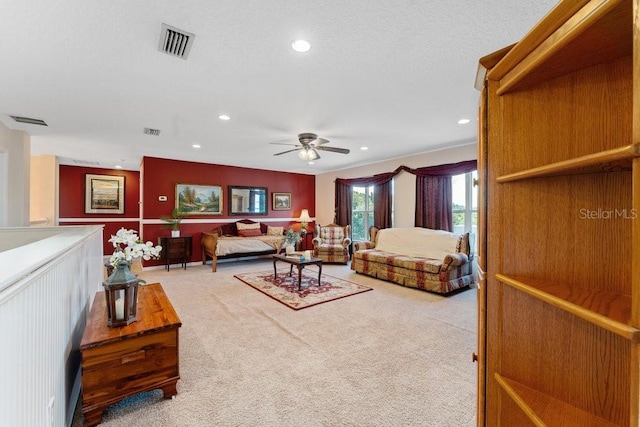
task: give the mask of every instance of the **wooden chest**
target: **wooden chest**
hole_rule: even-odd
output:
[[[105,408],[131,395],[155,389],[162,389],[165,399],[177,395],[176,384],[179,378],[179,342],[178,333],[181,323],[161,285],[157,283],[139,287],[138,296],[138,320],[130,325],[118,328],[107,327],[105,296],[103,292],[97,292],[81,343],[82,365],[82,394],[84,426],[93,426],[100,423]]]

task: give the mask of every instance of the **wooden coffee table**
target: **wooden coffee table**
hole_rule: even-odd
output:
[[[289,275],[291,278],[292,274],[293,266],[297,266],[298,272],[298,290],[302,289],[301,288],[302,271],[306,265],[315,265],[319,267],[318,278],[318,286],[321,286],[322,259],[318,258],[300,259],[287,257],[286,255],[275,254],[277,255],[273,255],[274,275],[274,279],[277,278],[277,272],[276,265],[277,261],[282,261],[287,263],[291,265]]]

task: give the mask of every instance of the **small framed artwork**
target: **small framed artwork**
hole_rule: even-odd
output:
[[[124,214],[124,188],[125,176],[120,176],[86,174],[85,181],[85,214]]]
[[[190,215],[215,215],[222,214],[222,207],[223,203],[222,186],[210,185],[176,184],[176,208]]]
[[[273,210],[291,210],[291,193],[273,192]]]

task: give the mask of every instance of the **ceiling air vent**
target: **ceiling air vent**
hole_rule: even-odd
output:
[[[159,43],[159,50],[170,55],[178,57],[186,60],[190,51],[195,35],[175,28],[163,23],[161,29],[161,33]]]
[[[31,118],[18,116],[9,116],[17,122],[29,124],[39,125],[44,126],[48,126],[47,123],[42,120],[38,119]]]
[[[145,128],[144,129],[144,134],[154,136],[159,136],[160,132],[160,130],[159,129]]]

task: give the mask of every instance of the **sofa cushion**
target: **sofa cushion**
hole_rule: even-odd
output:
[[[401,255],[380,251],[375,249],[357,251],[354,255],[354,258],[359,258],[365,261],[396,267],[436,274],[440,272],[442,264],[441,260],[414,257],[410,257],[405,255]]]
[[[237,222],[236,225],[237,230],[245,230],[256,229],[260,230],[260,224],[259,222],[246,224],[247,223]]]
[[[417,227],[410,228],[395,228],[383,229],[378,232],[376,246],[376,250],[413,257],[436,259],[442,261],[449,254],[456,253],[460,236],[450,232],[442,230],[435,230]]]
[[[259,228],[256,228],[252,229],[239,229],[237,234],[241,237],[250,237],[261,236],[262,234],[261,230]]]
[[[279,227],[275,226],[267,226],[267,235],[272,235],[279,236],[283,235],[284,229],[284,227],[280,226]]]
[[[335,226],[336,227],[321,227],[320,236],[321,241],[325,244],[332,245],[342,245],[343,241],[345,237],[343,227],[339,227]]]

